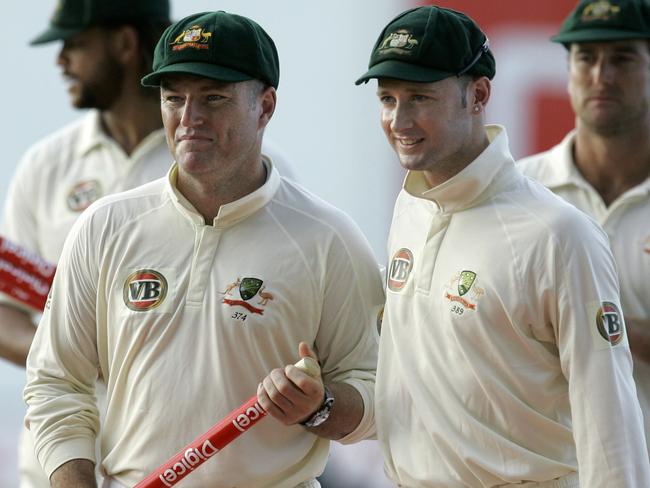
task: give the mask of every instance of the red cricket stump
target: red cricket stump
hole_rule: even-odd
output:
[[[233,411],[226,417],[165,462],[133,488],[167,488],[173,486],[186,476],[192,472],[239,436],[248,430],[268,414],[259,404],[255,395],[242,405]],[[320,367],[314,359],[308,357],[300,360],[295,366],[316,379],[320,374]]]

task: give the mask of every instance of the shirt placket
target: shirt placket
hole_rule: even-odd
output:
[[[203,305],[204,301],[205,292],[208,285],[213,267],[214,260],[217,253],[220,239],[223,230],[210,226],[201,225],[196,227],[194,251],[186,300],[188,305]]]
[[[436,213],[432,216],[426,240],[422,251],[417,273],[416,292],[420,294],[428,295],[430,291],[437,260],[437,256],[450,222],[451,218],[451,214]]]

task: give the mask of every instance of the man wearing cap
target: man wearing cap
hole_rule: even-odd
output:
[[[650,131],[650,5],[649,1],[630,0],[621,2],[581,1],[570,14],[553,40],[564,45],[568,49],[569,91],[572,106],[576,116],[575,128],[552,150],[521,160],[520,168],[597,221],[607,232],[620,277],[621,301],[630,339],[638,397],[645,417],[646,442],[650,439],[650,281],[647,276],[650,265]]]
[[[169,23],[169,2],[165,0],[102,0],[80,1],[64,0],[59,2],[47,30],[31,42],[35,45],[58,41],[63,43],[57,61],[64,74],[73,107],[89,110],[87,114],[34,145],[24,156],[11,183],[4,209],[4,225],[2,235],[51,262],[58,261],[65,238],[78,215],[95,200],[101,196],[129,189],[164,175],[171,165],[161,120],[158,90],[141,86],[140,80],[151,68],[155,44]],[[0,296],[0,357],[23,367],[35,332],[33,312],[4,296]],[[19,475],[22,488],[50,486],[33,453],[33,445],[25,432],[19,455]],[[262,151],[271,158],[283,176],[292,176],[291,167],[275,148],[266,143]]]
[[[383,321],[377,378],[376,423],[388,474],[397,485],[408,487],[600,487],[635,488],[650,486],[650,477],[640,409],[635,396],[630,354],[620,307],[616,270],[604,232],[587,217],[515,169],[504,127],[483,124],[496,64],[485,35],[469,16],[433,5],[410,10],[393,19],[381,33],[373,49],[368,70],[357,83],[377,78],[382,127],[408,174],[396,204],[388,244],[387,302]]]
[[[99,196],[133,187],[163,175],[171,165],[160,118],[158,92],[141,87],[138,80],[150,69],[155,43],[169,23],[169,3],[165,0],[101,0],[83,1],[62,0],[58,3],[47,30],[31,41],[32,46],[62,40],[57,62],[66,80],[72,106],[81,109],[91,109],[82,118],[62,128],[31,147],[22,159],[12,180],[5,203],[2,235],[53,263],[57,261],[67,234],[80,212]],[[23,367],[35,332],[35,313],[6,297],[0,297],[0,357]],[[36,460],[31,440],[26,432],[22,435],[19,456],[20,488],[49,487],[48,480]]]
[[[359,230],[345,215],[280,176],[270,160],[261,155],[262,133],[274,113],[279,75],[278,56],[272,39],[251,19],[223,12],[195,14],[172,25],[162,36],[155,50],[153,72],[141,80],[145,86],[160,86],[162,115],[168,144],[176,162],[167,176],[129,192],[99,200],[80,217],[65,244],[52,291],[27,361],[26,422],[34,434],[37,454],[54,486],[92,486],[93,442],[98,434],[102,448],[101,467],[109,487],[132,486],[253,394],[272,417],[245,434],[183,480],[184,487],[314,487],[328,457],[329,438],[351,443],[374,434],[374,386],[377,340],[376,319],[384,300],[375,258]],[[97,375],[106,379],[109,401],[100,433],[92,388]],[[291,365],[306,355],[319,359],[323,378],[311,378]],[[166,481],[182,474],[169,472]]]

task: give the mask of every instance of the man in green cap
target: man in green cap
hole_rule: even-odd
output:
[[[64,76],[72,105],[79,109],[90,109],[87,114],[34,145],[23,157],[11,182],[4,208],[2,236],[53,263],[57,261],[67,234],[80,212],[100,196],[134,187],[164,174],[170,164],[160,117],[158,92],[140,85],[139,80],[150,68],[156,42],[169,23],[169,2],[165,0],[61,0],[57,4],[48,28],[30,43],[36,45],[58,41],[63,43],[56,60]],[[23,367],[35,332],[36,313],[3,296],[0,300],[0,357]],[[19,457],[20,488],[50,487],[48,481],[35,458],[33,445],[26,431],[22,436]]]
[[[168,0],[96,0],[84,1],[64,0],[58,2],[47,29],[32,41],[33,45],[55,42],[63,43],[56,60],[63,73],[72,105],[79,109],[89,109],[86,115],[34,145],[24,156],[11,183],[4,209],[4,224],[2,235],[53,263],[58,261],[66,235],[81,212],[100,196],[129,189],[164,175],[171,164],[160,115],[159,90],[141,86],[140,80],[151,68],[156,42],[170,22],[170,6]],[[35,312],[0,295],[0,357],[23,367],[35,332]],[[19,474],[21,488],[48,487],[48,482],[33,454],[33,444],[24,432],[19,457]],[[262,151],[271,157],[283,176],[292,176],[291,167],[273,146],[266,143]]]
[[[461,488],[510,487],[599,487],[636,488],[650,486],[650,472],[642,430],[642,418],[633,383],[630,354],[620,307],[617,274],[604,232],[586,216],[516,170],[503,127],[483,124],[496,65],[484,32],[465,14],[431,5],[407,11],[392,20],[381,33],[373,49],[368,70],[357,83],[377,78],[383,130],[408,174],[396,203],[388,244],[387,301],[383,320],[376,390],[376,424],[388,474],[398,486]]]
[[[650,282],[648,275],[650,264],[650,2],[643,0],[620,1],[583,1],[571,12],[553,41],[563,44],[568,50],[569,79],[568,88],[572,106],[576,116],[575,127],[562,142],[550,150],[523,160],[520,165],[524,173],[537,179],[551,190],[595,219],[606,231],[619,272],[622,305],[629,333],[637,392],[645,420],[646,443],[650,440]]]
[[[36,452],[54,487],[93,487],[94,440],[98,435],[102,450],[101,466],[107,488],[134,486],[152,470],[257,392],[258,404],[272,416],[217,454],[211,448],[202,455],[215,456],[183,480],[184,487],[319,487],[317,479],[327,461],[330,438],[346,444],[374,435],[374,384],[377,348],[376,320],[384,300],[379,271],[368,244],[350,218],[279,175],[271,160],[260,154],[264,132],[275,110],[280,64],[274,42],[258,24],[248,18],[220,11],[194,14],[169,26],[156,46],[152,73],[142,78],[143,85],[160,87],[162,117],[167,141],[175,162],[166,177],[125,193],[99,200],[80,217],[64,248],[49,301],[27,359],[26,422],[35,438]],[[101,431],[93,391],[96,376],[106,379],[109,399]],[[292,365],[304,356],[320,360],[321,375],[313,379]],[[170,486],[188,473],[180,463],[160,474],[161,486]]]

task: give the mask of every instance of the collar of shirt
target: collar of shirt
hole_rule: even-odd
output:
[[[271,201],[280,186],[281,178],[270,159],[263,155],[262,161],[266,169],[267,175],[265,183],[259,188],[253,192],[233,202],[221,206],[213,222],[214,228],[227,228],[245,219],[266,205]],[[203,216],[199,214],[191,203],[177,188],[178,167],[175,162],[167,174],[167,192],[176,209],[184,216],[197,225],[205,225]]]
[[[102,147],[110,147],[118,151],[123,155],[124,159],[135,161],[152,149],[158,147],[165,137],[164,129],[159,129],[152,132],[145,137],[132,152],[130,156],[126,154],[121,146],[113,139],[107,135],[103,128],[101,120],[101,113],[97,110],[90,110],[86,117],[75,149],[76,157],[82,158],[95,149]]]
[[[575,186],[591,192],[596,193],[592,186],[582,175],[576,167],[573,156],[573,147],[576,133],[574,129],[566,135],[562,141],[548,152],[548,164],[541,165],[539,174],[536,177],[542,184],[553,191],[565,186]],[[629,190],[625,194],[626,197],[650,193],[650,178],[647,178],[644,182]]]
[[[431,201],[437,205],[441,212],[446,213],[456,212],[473,206],[492,195],[498,190],[493,183],[500,173],[514,170],[514,161],[509,151],[507,134],[504,127],[497,125],[487,125],[486,131],[490,144],[479,156],[460,172],[445,182],[433,188],[429,188],[422,171],[409,171],[403,187],[405,191],[414,197]]]
[[[571,185],[586,189],[591,189],[591,185],[587,182],[578,170],[573,161],[573,145],[575,137],[575,130],[571,130],[560,143],[548,151],[549,159],[553,163],[542,167],[537,179],[548,188],[552,190],[556,190],[561,187]]]

